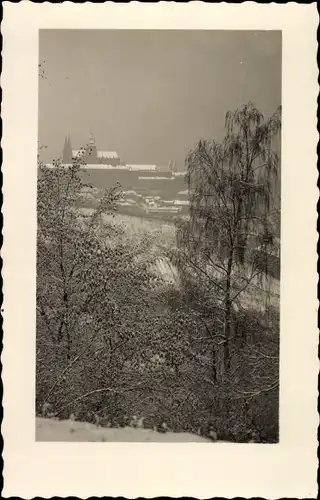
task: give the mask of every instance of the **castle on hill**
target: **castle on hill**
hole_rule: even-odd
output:
[[[91,133],[88,143],[80,150],[73,150],[72,148],[70,136],[65,137],[62,159],[64,164],[71,164],[73,159],[74,158],[81,155],[85,163],[89,166],[98,165],[96,166],[120,167],[132,171],[147,171],[170,172],[172,176],[176,171],[176,166],[175,162],[169,161],[168,166],[148,165],[143,165],[131,164],[125,165],[121,163],[119,155],[116,151],[98,150],[93,136]]]
[[[71,143],[70,135],[65,138],[63,153],[63,163],[66,164],[72,163],[72,159],[84,152],[84,160],[87,164],[92,165],[108,165],[116,167],[120,165],[120,158],[117,152],[115,151],[98,150],[96,144],[95,139],[91,133],[89,141],[86,145],[82,150],[73,150]]]

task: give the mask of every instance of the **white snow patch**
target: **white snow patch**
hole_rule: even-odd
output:
[[[140,429],[127,427],[123,428],[105,428],[96,426],[92,424],[69,420],[62,421],[40,418],[36,418],[36,441],[49,442],[67,442],[71,441],[84,442],[204,442],[212,442],[200,436],[187,433],[175,433],[171,432],[161,433],[147,429]]]

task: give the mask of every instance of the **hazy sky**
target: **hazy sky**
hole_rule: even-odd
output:
[[[39,143],[47,146],[42,159],[50,163],[53,158],[61,157],[65,135],[70,134],[73,150],[87,142],[91,131],[95,136],[98,149],[116,150],[125,163],[154,163],[165,166],[171,158],[182,169],[187,151],[201,138],[221,140],[224,133],[224,118],[227,111],[235,109],[250,100],[266,115],[271,115],[281,103],[281,32],[216,31],[65,30],[40,30],[39,61],[45,60],[44,69],[45,79],[39,79]]]

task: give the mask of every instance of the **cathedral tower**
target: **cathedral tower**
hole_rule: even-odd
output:
[[[97,162],[97,149],[94,137],[93,136],[91,132],[89,142],[87,146],[87,163],[90,164],[96,164]]]
[[[64,164],[71,164],[72,162],[72,149],[70,135],[67,136],[69,137],[65,137],[64,147],[63,152],[63,160],[62,160]]]

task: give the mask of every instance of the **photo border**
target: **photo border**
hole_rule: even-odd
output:
[[[4,1],[4,17],[1,29],[4,40],[2,77],[4,134],[2,139],[3,157],[3,290],[4,346],[2,356],[4,394],[3,398],[4,416],[2,427],[4,442],[4,497],[17,496],[24,498],[76,495],[81,498],[96,496],[153,497],[157,496],[206,498],[217,496],[229,498],[238,496],[274,498],[287,497],[315,498],[317,494],[317,398],[318,356],[317,301],[316,206],[318,202],[316,156],[317,139],[316,101],[318,95],[316,55],[317,50],[316,33],[318,20],[316,4],[300,5],[295,3],[262,5],[251,2],[239,4],[207,4],[200,2],[181,4],[170,2],[117,4],[113,3],[57,4],[22,2],[16,4]],[[35,441],[35,386],[36,208],[37,149],[38,139],[38,33],[38,29],[178,29],[281,30],[283,43],[282,90],[281,254],[280,387],[280,444],[192,443],[44,443]]]

